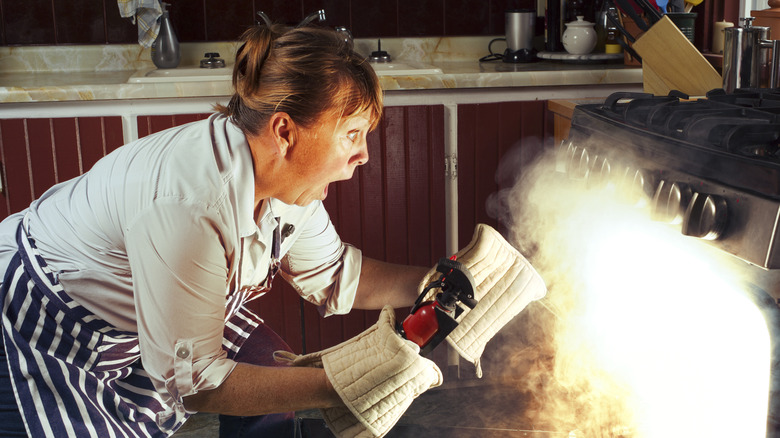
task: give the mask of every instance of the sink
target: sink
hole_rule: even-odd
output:
[[[393,76],[416,75],[442,74],[442,70],[432,65],[408,61],[398,61],[400,62],[378,63],[371,63],[371,65],[378,76]]]
[[[211,81],[232,81],[232,64],[222,68],[216,68],[212,69],[196,67],[180,67],[172,69],[156,69],[148,71],[141,71],[134,74],[128,79],[128,83],[150,83],[173,82],[188,82]]]

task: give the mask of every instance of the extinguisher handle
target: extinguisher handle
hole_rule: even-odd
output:
[[[476,299],[472,298],[461,297],[461,302],[465,305],[471,309],[474,309],[478,302]]]

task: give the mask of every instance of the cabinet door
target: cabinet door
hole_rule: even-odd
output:
[[[207,118],[212,114],[206,113],[200,113],[198,114],[186,114],[164,115],[146,115],[137,117],[138,133],[139,138],[176,126],[182,125],[191,122]]]
[[[386,107],[380,126],[368,136],[369,162],[358,168],[352,179],[331,185],[325,205],[336,228],[344,241],[360,248],[365,256],[385,261],[430,267],[445,254],[444,177],[444,111],[442,106]],[[346,315],[323,319],[312,304],[300,302],[296,293],[282,281],[274,283],[274,290],[255,301],[258,314],[289,343],[295,352],[313,352],[336,344],[357,335],[377,321],[379,311],[353,311]],[[406,317],[408,309],[398,310],[399,318]]]
[[[523,101],[480,104],[459,105],[457,135],[458,147],[458,238],[460,246],[467,244],[471,239],[476,224],[485,223],[499,228],[497,205],[493,203],[491,195],[503,188],[510,188],[544,149],[552,144],[552,115],[546,111],[546,101]],[[498,174],[499,166],[503,171]]]
[[[100,158],[121,145],[123,141],[121,116],[107,117],[44,118],[36,119],[0,119],[0,156],[2,173],[0,180],[3,185],[0,195],[0,219],[25,208],[34,200],[55,184],[77,176],[89,169]]]

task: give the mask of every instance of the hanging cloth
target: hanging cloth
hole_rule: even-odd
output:
[[[151,47],[152,43],[156,40],[160,27],[160,23],[159,19],[162,14],[162,8],[159,0],[117,0],[118,5],[121,16],[125,18],[131,18],[135,25],[137,22],[138,34],[138,43],[145,48]]]

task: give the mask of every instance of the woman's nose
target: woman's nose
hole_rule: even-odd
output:
[[[367,146],[367,142],[363,141],[359,150],[350,160],[350,164],[354,164],[357,166],[363,165],[367,163],[369,159],[369,156]]]

